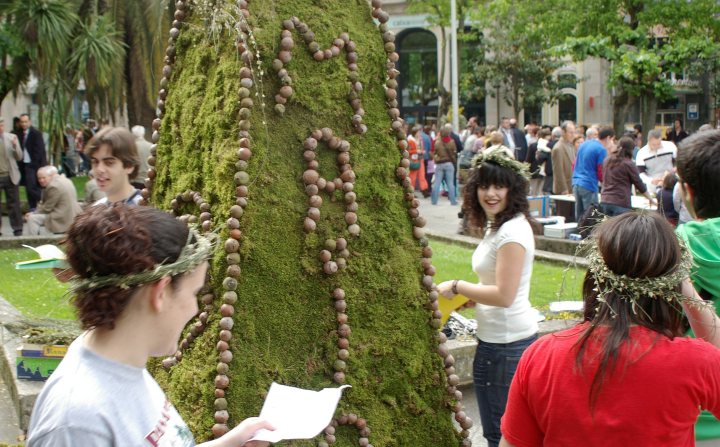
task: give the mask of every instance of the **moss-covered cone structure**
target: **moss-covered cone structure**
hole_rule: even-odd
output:
[[[460,411],[452,362],[438,330],[437,293],[433,290],[431,252],[421,234],[423,222],[409,188],[404,135],[395,104],[394,38],[382,24],[388,20],[379,3],[362,0],[222,1],[178,1],[158,103],[159,117],[154,123],[152,166],[144,196],[156,207],[168,209],[220,235],[207,288],[201,296],[203,312],[191,325],[177,355],[154,368],[154,373],[199,440],[219,435],[242,419],[259,413],[268,386],[274,382],[312,389],[348,384],[332,425],[316,440],[285,442],[289,445],[455,446],[468,443],[467,431],[457,432],[452,415],[467,429],[472,422]]]

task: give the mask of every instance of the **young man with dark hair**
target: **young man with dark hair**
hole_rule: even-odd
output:
[[[121,202],[129,204],[138,204],[142,198],[139,191],[131,184],[131,179],[137,175],[140,164],[135,138],[127,129],[116,127],[106,127],[97,133],[88,144],[85,150],[91,161],[91,165],[99,189],[107,195],[104,199],[99,200],[96,204]]]
[[[598,185],[602,180],[602,171],[603,163],[607,154],[611,152],[614,147],[614,142],[615,132],[611,127],[603,127],[598,134],[598,139],[589,139],[579,146],[572,177],[572,188],[575,199],[575,215],[577,220],[580,220],[584,213],[592,204],[599,205],[598,189]]]
[[[678,227],[677,233],[689,249],[693,257],[693,267],[691,278],[697,291],[704,299],[712,301],[717,309],[720,302],[720,246],[718,239],[720,232],[720,131],[714,130],[698,133],[683,140],[678,151],[677,166],[681,194],[691,216],[696,219]],[[709,413],[703,411],[698,420],[695,431],[697,440],[720,440],[720,422]]]

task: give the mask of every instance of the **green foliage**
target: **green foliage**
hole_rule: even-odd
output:
[[[534,19],[535,6],[525,3],[512,2],[508,0],[493,0],[486,3],[484,8],[475,10],[471,14],[471,23],[483,37],[480,41],[480,50],[475,54],[472,62],[473,68],[463,74],[461,82],[463,93],[480,97],[488,94],[494,97],[501,91],[502,99],[513,108],[514,116],[519,116],[520,111],[526,107],[538,107],[545,103],[554,103],[561,94],[555,71],[563,65],[559,56],[549,51],[543,32],[543,23]]]
[[[86,79],[86,84],[91,86],[95,84],[99,87],[109,87],[114,72],[122,69],[122,57],[126,45],[120,41],[120,33],[116,30],[109,16],[100,16],[92,19],[87,23],[81,23],[79,32],[73,37],[73,50],[68,60],[70,68],[79,82],[81,74],[90,74],[94,75]]]
[[[667,74],[687,69],[690,74],[697,74],[706,68],[705,62],[717,58],[720,48],[718,41],[720,29],[717,18],[720,6],[717,2],[708,0],[686,1],[639,2],[635,0],[594,0],[579,3],[568,0],[553,0],[543,6],[549,11],[565,10],[563,15],[552,15],[553,20],[548,39],[559,45],[556,51],[562,54],[571,54],[577,61],[592,56],[610,61],[610,84],[634,96],[650,96],[659,99],[668,97],[673,92]],[[550,19],[550,12],[541,19]]]
[[[381,36],[373,23],[367,1],[318,1],[305,0],[292,2],[252,3],[250,20],[262,68],[254,67],[256,87],[251,119],[252,153],[247,172],[250,176],[248,205],[241,219],[241,266],[232,343],[233,356],[228,394],[231,425],[259,412],[264,394],[272,381],[316,389],[331,385],[337,349],[336,316],[330,292],[341,286],[347,293],[349,323],[352,329],[347,379],[354,387],[346,392],[340,404],[341,412],[354,412],[368,420],[373,445],[457,445],[459,441],[453,429],[441,358],[435,352],[435,331],[428,325],[430,314],[424,307],[427,297],[421,285],[420,246],[413,238],[401,187],[394,173],[401,156],[391,135],[384,94],[385,58]],[[177,194],[189,189],[199,191],[211,207],[215,228],[222,228],[235,195],[233,180],[238,128],[240,63],[235,46],[235,36],[225,31],[216,43],[208,39],[203,19],[192,13],[176,44],[177,59],[168,92],[158,151],[158,175],[153,194],[155,206],[166,208]],[[308,205],[301,177],[304,167],[302,142],[313,129],[327,127],[350,142],[361,235],[353,239],[346,231],[341,194],[324,194],[318,231],[306,235],[301,227]],[[154,372],[198,438],[208,438],[214,421],[213,410],[218,316],[215,310],[206,329],[171,372]],[[369,132],[363,136],[353,133],[347,83],[348,72],[344,56],[316,63],[298,33],[294,31],[296,45],[288,68],[295,92],[282,117],[274,112],[272,100],[281,85],[270,66],[279,49],[281,22],[296,15],[313,29],[318,43],[325,49],[343,32],[348,32],[357,46],[362,101]],[[325,276],[317,256],[326,238],[348,237],[351,254],[346,271],[332,277]],[[211,270],[216,297],[215,308],[222,302],[222,281],[227,267],[223,253],[218,253]],[[318,152],[321,175],[331,179],[337,176],[335,155],[322,144]],[[344,427],[337,430],[338,446],[357,445],[357,430]],[[312,445],[304,441],[286,445]]]

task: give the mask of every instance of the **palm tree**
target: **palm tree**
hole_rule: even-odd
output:
[[[63,130],[67,122],[71,120],[71,106],[80,82],[84,81],[91,116],[112,116],[117,112],[123,113],[126,107],[130,124],[140,123],[148,127],[155,115],[154,104],[159,82],[158,75],[163,63],[163,41],[171,22],[172,5],[166,0],[0,0],[0,31],[0,101],[9,93],[27,81],[31,70],[39,78],[38,101],[41,107],[41,127],[49,133],[56,163],[63,144]]]
[[[83,79],[90,91],[103,93],[96,100],[105,102],[110,94],[111,80],[122,67],[120,62],[124,53],[123,45],[113,23],[105,17],[92,13],[83,18],[77,13],[81,3],[69,0],[19,0],[9,3],[9,14],[17,31],[26,45],[31,68],[39,80],[38,89],[41,112],[40,125],[50,136],[51,154],[57,164],[64,144],[64,128],[71,116],[70,109],[80,83]]]
[[[129,124],[140,124],[148,128],[155,117],[155,104],[159,87],[160,73],[164,63],[166,42],[174,10],[174,4],[168,0],[90,0],[98,5],[98,13],[112,18],[116,29],[122,31],[122,38],[126,46],[124,55],[122,59],[123,69],[112,81],[111,91],[116,93],[125,92],[124,96],[114,97],[108,105],[109,110],[121,110],[127,105],[128,120]]]

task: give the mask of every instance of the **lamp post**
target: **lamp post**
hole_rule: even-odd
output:
[[[451,69],[451,87],[452,109],[452,124],[455,132],[459,132],[459,121],[458,84],[458,60],[457,37],[457,13],[456,0],[451,0],[451,55],[450,59]]]

